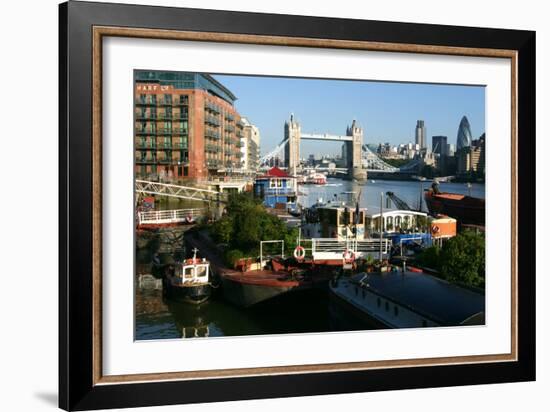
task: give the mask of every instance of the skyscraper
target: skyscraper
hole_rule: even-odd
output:
[[[456,148],[458,152],[460,149],[471,146],[472,138],[470,126],[469,122],[466,116],[463,116],[460,123],[457,134],[457,146]]]
[[[447,136],[432,136],[432,152],[437,153],[441,156],[446,156],[448,155],[447,146]]]
[[[426,148],[426,130],[425,125],[423,120],[417,120],[417,123],[415,131],[415,143],[420,146],[419,147],[421,150]]]

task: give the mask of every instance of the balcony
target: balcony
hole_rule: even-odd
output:
[[[139,120],[156,120],[156,114],[154,113],[136,113],[136,119]]]
[[[172,135],[172,129],[162,129],[157,131],[157,135]]]
[[[154,135],[156,134],[156,130],[151,128],[136,128],[136,134],[139,135]]]
[[[149,150],[155,150],[156,148],[156,144],[153,142],[139,142],[135,144],[136,149]]]
[[[217,132],[210,130],[206,129],[208,130],[205,130],[205,137],[206,137],[218,140],[219,138],[220,140],[220,136],[219,132]]]
[[[225,131],[231,133],[233,133],[235,131],[235,127],[231,125],[226,125],[225,127]]]
[[[172,106],[173,104],[172,98],[171,97],[169,98],[165,97],[165,98],[160,100],[159,103],[160,106]]]
[[[221,110],[220,111],[220,107],[214,104],[209,102],[205,102],[205,107],[204,105],[205,110],[207,110],[214,113],[219,114]]]
[[[158,158],[158,163],[161,164],[168,164],[172,163],[173,159],[168,157],[163,158],[159,159]]]
[[[218,145],[207,144],[206,146],[205,144],[205,150],[208,152],[217,153],[221,152],[221,147]]]
[[[204,120],[205,124],[207,124],[219,127],[220,123],[219,119],[218,119],[215,117],[210,115],[206,115]]]
[[[174,115],[173,119],[176,120],[188,120],[189,117],[187,113],[178,113]]]
[[[135,163],[138,164],[156,164],[157,162],[155,158],[135,158]]]
[[[172,129],[172,135],[186,135],[188,134],[188,130],[186,129],[174,128],[176,129]]]
[[[157,148],[160,150],[161,149],[172,149],[172,143],[170,142],[161,142],[157,144]]]
[[[208,168],[217,168],[221,166],[222,164],[222,162],[220,160],[216,159],[207,159],[206,163]]]
[[[226,114],[225,117],[226,120],[230,122],[233,122],[235,119],[234,115],[230,114]]]
[[[173,149],[186,149],[188,148],[188,144],[184,142],[173,142],[172,145]]]
[[[143,99],[139,98],[141,99],[136,99],[135,104],[138,106],[156,106],[157,104],[157,103],[156,99],[149,98]]]
[[[181,106],[185,106],[189,104],[189,99],[186,97],[180,96],[180,98],[176,100],[176,105]]]
[[[160,113],[162,114],[158,114],[157,119],[160,120],[172,120],[173,118],[172,113]]]

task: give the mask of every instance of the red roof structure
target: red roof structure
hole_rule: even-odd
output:
[[[289,175],[286,172],[275,166],[274,166],[264,175],[260,177],[265,178],[276,177],[283,178],[289,178],[293,177]]]

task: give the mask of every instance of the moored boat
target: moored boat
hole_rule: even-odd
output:
[[[484,295],[469,289],[463,288],[422,272],[415,268],[414,272],[410,270],[403,271],[399,270],[382,273],[362,273],[341,279],[330,284],[330,296],[332,300],[346,308],[350,313],[366,322],[375,324],[380,327],[391,328],[403,328],[472,325],[481,325],[485,323],[485,302]]]
[[[163,293],[167,298],[188,303],[199,304],[205,302],[210,297],[212,288],[210,265],[206,258],[200,259],[196,256],[198,250],[194,248],[194,254],[193,258],[184,260],[182,263],[172,264],[167,267],[163,282]]]
[[[470,196],[461,194],[441,192],[433,189],[430,189],[425,192],[424,197],[430,214],[435,215],[443,214],[455,218],[462,224],[485,225],[485,199]]]

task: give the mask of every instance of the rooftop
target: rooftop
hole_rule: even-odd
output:
[[[171,85],[176,89],[202,89],[207,91],[216,96],[221,98],[231,104],[233,104],[237,98],[231,91],[209,74],[190,72],[155,71],[143,70],[135,70],[135,79],[136,83],[157,83],[161,85]]]
[[[423,273],[395,271],[382,274],[373,274],[369,273],[363,281],[371,291],[410,309],[432,320],[441,325],[449,326],[458,325],[470,317],[485,310],[485,300],[484,295],[465,288],[460,287],[433,276]],[[366,274],[358,274],[352,278],[358,281]]]

